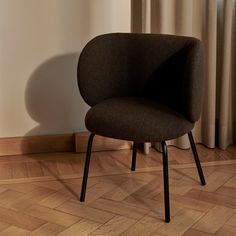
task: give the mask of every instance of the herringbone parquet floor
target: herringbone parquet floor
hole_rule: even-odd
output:
[[[120,235],[124,236],[133,235],[141,236],[150,235],[167,235],[171,236],[180,235],[188,236],[231,235],[236,235],[236,152],[234,147],[226,151],[208,149],[199,144],[198,148],[207,182],[207,186],[200,186],[192,155],[190,150],[180,150],[173,147],[169,148],[171,207],[171,223],[165,225],[164,220],[162,172],[162,161],[161,154],[153,150],[146,156],[139,152],[137,158],[137,171],[131,173],[129,169],[131,158],[131,150],[103,152],[94,153],[91,161],[90,176],[88,182],[88,188],[85,203],[79,203],[78,198],[80,191],[84,154],[62,153],[7,157],[0,157],[0,235],[8,235],[12,236],[23,235],[69,235],[73,236],[94,235]]]

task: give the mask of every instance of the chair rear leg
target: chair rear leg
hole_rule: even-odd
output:
[[[165,222],[168,223],[170,222],[170,212],[169,195],[169,185],[168,168],[168,157],[167,146],[165,141],[164,141],[162,142],[161,142],[163,153],[163,169],[164,187],[164,196],[165,214]]]
[[[132,154],[132,158],[131,171],[135,171],[136,167],[136,161],[137,149],[137,145],[134,141],[133,145]]]
[[[205,179],[204,176],[201,165],[198,155],[195,144],[191,130],[188,134],[189,139],[191,147],[194,157],[198,172],[201,183],[201,185],[206,185]]]
[[[87,183],[88,174],[89,170],[90,160],[92,147],[93,139],[95,135],[95,134],[91,133],[93,134],[90,134],[88,141],[87,148],[86,158],[84,168],[83,180],[82,185],[80,198],[80,202],[84,202],[85,198]]]

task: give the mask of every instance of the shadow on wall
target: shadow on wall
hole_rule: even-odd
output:
[[[24,135],[28,136],[39,135],[56,134],[71,133],[78,131],[85,130],[84,123],[84,117],[88,107],[83,101],[79,93],[77,82],[77,64],[79,55],[77,52],[72,54],[67,54],[54,57],[46,61],[35,70],[31,76],[26,87],[25,96],[25,104],[28,112],[32,119],[36,121],[39,124]]]
[[[84,121],[84,117],[88,107],[84,102],[80,95],[77,83],[77,66],[79,55],[77,52],[72,54],[61,55],[51,58],[40,65],[31,75],[27,84],[25,92],[25,105],[28,113],[32,119],[38,123],[38,125],[26,133],[25,136],[71,133],[78,131],[85,130]],[[68,186],[68,184],[63,181],[58,174],[56,166],[58,162],[62,165],[66,162],[63,160],[51,161],[49,166],[46,161],[42,161],[36,157],[37,164],[41,166],[42,170],[46,172],[48,176],[52,176],[64,186],[69,191],[76,197],[78,197],[74,190]],[[21,149],[23,153],[27,153],[32,152],[32,147],[34,147],[34,143],[27,143],[22,142]],[[34,176],[38,176],[37,172]],[[33,155],[31,158],[35,158]]]

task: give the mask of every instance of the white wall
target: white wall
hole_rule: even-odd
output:
[[[109,32],[115,32],[119,31],[126,32],[130,32],[131,10],[130,6],[131,6],[130,0],[89,0],[89,20],[90,36],[93,37],[97,35]]]
[[[126,0],[9,0],[0,0],[0,137],[9,137],[29,135],[68,133],[85,130],[84,123],[84,116],[88,108],[86,104],[82,101],[77,88],[76,71],[78,56],[87,41],[98,34],[110,32],[128,32],[130,29],[130,1]]]

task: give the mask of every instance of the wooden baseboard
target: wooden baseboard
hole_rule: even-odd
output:
[[[93,143],[93,151],[102,151],[115,150],[130,149],[132,145],[132,142],[121,140],[109,138],[97,135],[95,135]],[[81,132],[75,134],[75,151],[78,152],[86,152],[87,147],[87,143],[90,133],[88,132]]]
[[[0,138],[0,156],[19,155],[39,153],[62,152],[86,152],[87,145],[87,141],[90,133],[88,132],[79,132],[81,133],[71,134],[45,135],[39,136],[11,137],[13,138]],[[94,139],[93,146],[93,151],[119,150],[122,149],[131,149],[131,142],[107,138],[100,136],[96,135]]]
[[[74,141],[75,139],[73,134],[62,134],[58,135],[53,135],[31,136],[20,137],[6,138],[0,138],[0,156],[13,155],[18,155],[29,154],[38,153],[61,152],[74,151],[75,149],[75,145]]]

